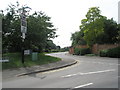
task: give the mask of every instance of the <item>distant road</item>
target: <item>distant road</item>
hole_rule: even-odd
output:
[[[78,63],[74,65],[69,67],[43,73],[39,73],[26,76],[24,76],[16,78],[11,79],[7,81],[3,81],[3,88],[68,88],[72,89],[77,88],[118,88],[118,59],[116,58],[98,57],[90,57],[70,55],[66,52],[61,52],[63,53],[56,53],[50,54],[48,55],[64,58],[70,60],[68,59],[73,59],[78,61]]]

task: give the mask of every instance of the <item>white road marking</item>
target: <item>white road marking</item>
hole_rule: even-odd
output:
[[[90,63],[101,64],[106,65],[104,64],[111,65],[120,65],[120,64],[112,63],[99,62],[91,61],[82,61],[80,62]]]
[[[86,84],[74,87],[75,88],[80,88],[88,86],[93,84],[94,83],[90,83]]]
[[[66,75],[61,77],[69,77],[79,75],[84,75],[95,74],[108,72],[115,71],[115,69],[111,69],[109,70],[97,71],[93,72],[81,73],[81,72],[74,74]]]

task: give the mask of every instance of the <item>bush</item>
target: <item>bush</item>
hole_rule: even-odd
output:
[[[101,50],[99,54],[100,54],[101,57],[106,57],[107,55],[108,50]]]
[[[75,48],[74,50],[74,54],[77,55],[81,55],[90,54],[91,52],[89,48]]]
[[[91,53],[89,48],[81,48],[80,51],[80,55],[90,54]]]
[[[100,52],[100,56],[103,57],[107,57],[120,58],[120,47],[118,47],[114,48],[105,50],[101,50]]]
[[[74,51],[75,56],[76,55],[80,55],[80,48],[75,48]]]

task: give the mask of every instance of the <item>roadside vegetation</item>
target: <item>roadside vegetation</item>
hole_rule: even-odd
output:
[[[2,67],[3,69],[16,68],[27,66],[40,65],[49,63],[54,62],[61,60],[60,58],[53,57],[42,54],[45,52],[57,52],[61,50],[62,50],[60,46],[57,46],[53,43],[52,39],[56,38],[59,35],[56,35],[56,30],[57,30],[54,26],[51,20],[51,18],[42,11],[33,11],[33,13],[30,13],[31,9],[32,10],[29,6],[25,5],[20,5],[19,2],[16,2],[15,6],[14,4],[7,5],[9,6],[4,10],[0,10],[0,17],[2,20],[2,45],[3,61],[5,57],[6,58],[10,61],[8,62],[4,62],[2,63]],[[25,14],[27,23],[27,31],[25,37],[24,42],[23,44],[21,29],[21,15],[19,10],[25,10],[25,12],[29,12],[29,14]],[[28,50],[34,53],[34,52],[38,53],[38,60],[32,60],[32,54],[30,55],[25,56],[24,64],[21,63],[21,53],[23,46],[24,48],[24,50]]]
[[[103,57],[110,57],[117,58],[115,57],[120,58],[120,47],[117,47],[115,48],[103,50],[100,51],[100,56]]]
[[[48,56],[42,53],[39,53],[37,56],[37,60],[32,60],[32,55],[25,55],[25,62],[23,65],[21,62],[21,53],[6,53],[8,54],[4,54],[3,57],[7,57],[5,58],[9,59],[9,62],[4,62],[2,63],[2,67],[3,71],[5,69],[10,69],[24,67],[28,67],[36,65],[41,65],[50,63],[60,61],[61,59],[56,57]]]
[[[120,24],[116,24],[118,23],[112,19],[114,18],[109,19],[105,16],[101,15],[101,11],[100,11],[99,7],[90,7],[88,11],[86,15],[85,14],[86,18],[81,20],[80,31],[78,31],[72,34],[71,38],[72,42],[72,47],[74,47],[74,54],[77,55],[93,54],[91,49],[94,44],[119,44],[120,42]],[[119,52],[120,50],[118,46],[117,48],[105,50],[100,51],[100,56],[114,57],[118,57],[120,56]],[[89,47],[85,49],[79,48],[77,48],[75,47],[79,45],[86,45]]]
[[[0,16],[2,19],[2,47],[3,53],[8,53],[21,52],[21,48],[23,47],[22,37],[21,28],[21,19],[20,15],[19,10],[23,10],[23,9],[27,12],[29,12],[29,14],[26,14],[27,27],[27,31],[25,36],[24,45],[24,49],[27,50],[31,50],[37,52],[42,52],[47,51],[53,49],[59,49],[59,46],[57,46],[53,43],[52,39],[56,38],[59,35],[56,35],[56,30],[57,30],[54,26],[51,20],[51,18],[42,11],[33,11],[33,13],[30,13],[31,9],[32,10],[29,6],[25,5],[21,5],[17,2],[15,5],[13,4],[8,5],[8,8],[5,10],[0,10]]]

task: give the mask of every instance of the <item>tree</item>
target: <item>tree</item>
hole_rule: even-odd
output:
[[[81,31],[80,31],[73,33],[71,37],[72,42],[72,46],[79,45],[86,45],[86,42],[83,37],[84,35],[85,34]]]
[[[56,36],[56,32],[55,32],[56,30],[53,25],[50,21],[51,18],[42,12],[36,12],[31,15],[28,15],[27,18],[27,32],[24,44],[25,49],[29,49],[42,51],[46,47],[47,43],[51,38],[55,38]],[[21,50],[21,44],[22,40],[21,35],[20,18],[20,14],[19,16],[18,10],[22,9],[23,7],[26,11],[29,7],[24,5],[25,6],[20,7],[18,2],[17,1],[17,5],[13,5],[11,4],[7,10],[7,14],[4,14],[3,17],[2,29],[3,29],[2,35],[3,37],[3,50],[8,49],[8,51],[13,52],[20,52]]]
[[[91,8],[90,8],[86,15],[86,19],[83,19],[81,22],[82,25],[80,27],[81,31],[85,32],[84,33],[84,39],[87,43],[90,47],[91,46],[95,43],[96,43],[96,39],[98,35],[99,36],[102,32],[103,34],[103,24],[104,26],[103,22],[106,17],[102,16],[100,13],[99,7],[93,7]]]
[[[96,43],[101,44],[110,44],[119,43],[120,39],[120,25],[116,25],[118,24],[112,19],[107,19],[107,17],[101,15],[100,12],[99,7],[93,7],[91,8],[90,8],[86,15],[86,18],[81,20],[80,31],[73,33],[71,38],[72,42],[72,44],[73,46],[82,44],[86,44],[87,43],[91,48],[92,46],[92,45]]]
[[[53,49],[57,49],[57,47],[53,42],[52,40],[48,40],[46,45],[45,50],[47,52],[49,52]]]
[[[118,35],[117,38],[119,44],[120,42],[120,24],[118,24]]]
[[[103,29],[103,33],[99,35],[96,39],[96,43],[103,44],[113,44],[117,42],[118,30],[118,26],[116,22],[112,19],[106,19],[102,22],[104,23]]]

